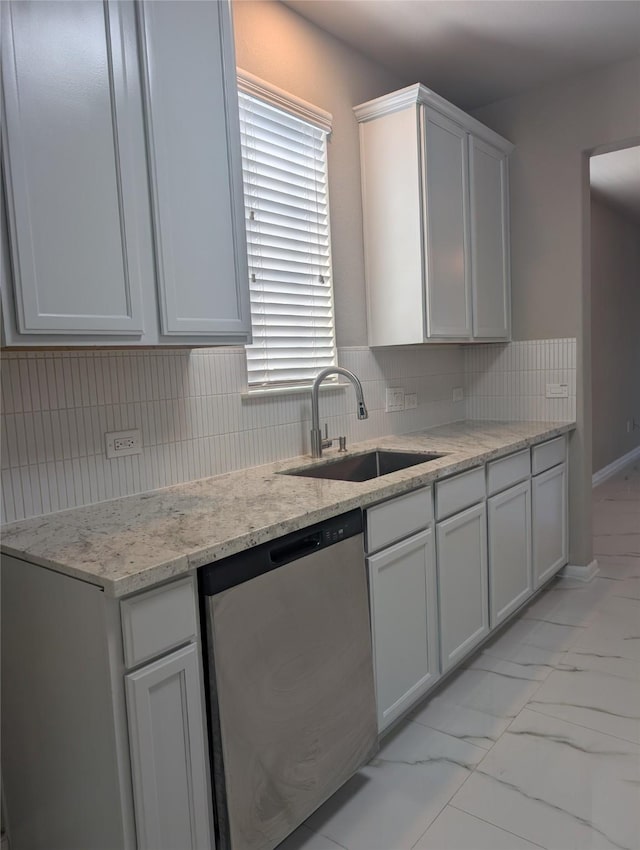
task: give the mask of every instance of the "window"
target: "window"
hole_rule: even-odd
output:
[[[327,138],[332,117],[242,72],[239,76],[239,101],[253,343],[246,348],[249,388],[308,384],[319,370],[336,362],[327,181]]]

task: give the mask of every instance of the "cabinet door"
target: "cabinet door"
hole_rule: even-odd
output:
[[[246,342],[250,334],[249,295],[240,155],[240,142],[233,40],[228,2],[201,2],[168,0],[164,2],[145,2],[138,5],[146,108],[148,154],[150,163],[162,333],[166,335],[202,335]]]
[[[468,338],[471,334],[470,272],[469,250],[467,134],[460,126],[429,108],[424,108],[426,247],[427,327],[429,338]]]
[[[567,483],[566,463],[560,465],[532,478],[532,515],[534,583],[537,588],[567,563],[568,550]]]
[[[195,643],[125,676],[134,790],[134,799],[139,850],[211,850],[212,840],[210,831],[207,746],[203,717],[198,650]]]
[[[378,724],[380,731],[411,706],[435,682],[439,674],[437,643],[437,611],[433,531],[429,529],[368,558],[370,585],[372,626],[375,662]]]
[[[110,334],[139,336],[142,332],[142,276],[138,235],[149,202],[137,190],[133,152],[141,127],[134,12],[131,3],[46,1],[2,3],[2,66],[4,114],[2,142],[18,332],[25,334]]]
[[[439,523],[437,527],[437,565],[440,623],[440,644],[443,673],[470,652],[473,647],[489,633],[486,516],[486,506],[482,503]]]
[[[533,591],[531,548],[531,486],[528,480],[488,499],[488,539],[491,628],[495,627],[520,606]]]
[[[469,136],[469,155],[471,226],[471,285],[473,296],[473,338],[508,338],[510,331],[510,296],[508,196],[507,171],[507,155],[475,137]]]

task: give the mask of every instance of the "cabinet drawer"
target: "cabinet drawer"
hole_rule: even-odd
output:
[[[366,510],[366,544],[367,552],[371,553],[427,527],[433,521],[433,501],[431,487],[421,489],[376,505]]]
[[[488,495],[492,495],[526,479],[531,473],[530,451],[526,449],[510,456],[488,463],[487,468],[487,489]]]
[[[437,519],[440,520],[464,509],[484,499],[486,494],[484,467],[479,467],[444,481],[436,483],[436,511]]]
[[[566,459],[566,438],[562,436],[536,446],[532,447],[532,472],[534,475],[542,472],[562,462]]]
[[[169,585],[144,593],[121,602],[121,614],[125,661],[127,669],[136,666],[193,639],[197,636],[197,623],[196,604],[193,580],[189,577]]]

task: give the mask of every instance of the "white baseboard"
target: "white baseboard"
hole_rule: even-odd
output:
[[[560,578],[574,580],[583,583],[589,583],[599,572],[599,568],[598,561],[595,559],[585,566],[567,564],[559,573]]]
[[[594,488],[616,474],[620,470],[630,463],[640,458],[640,446],[637,447],[611,463],[594,473],[592,477],[592,487]]]

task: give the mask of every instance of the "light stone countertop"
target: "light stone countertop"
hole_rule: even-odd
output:
[[[356,444],[349,449],[347,456],[377,448],[443,452],[446,457],[360,483],[282,475],[278,472],[323,462],[306,457],[300,457],[22,521],[2,526],[1,552],[95,584],[111,596],[120,597],[151,586],[237,552],[358,507],[365,507],[574,429],[575,422],[457,422],[413,434],[385,437]],[[332,449],[324,452],[324,461],[344,456]]]

